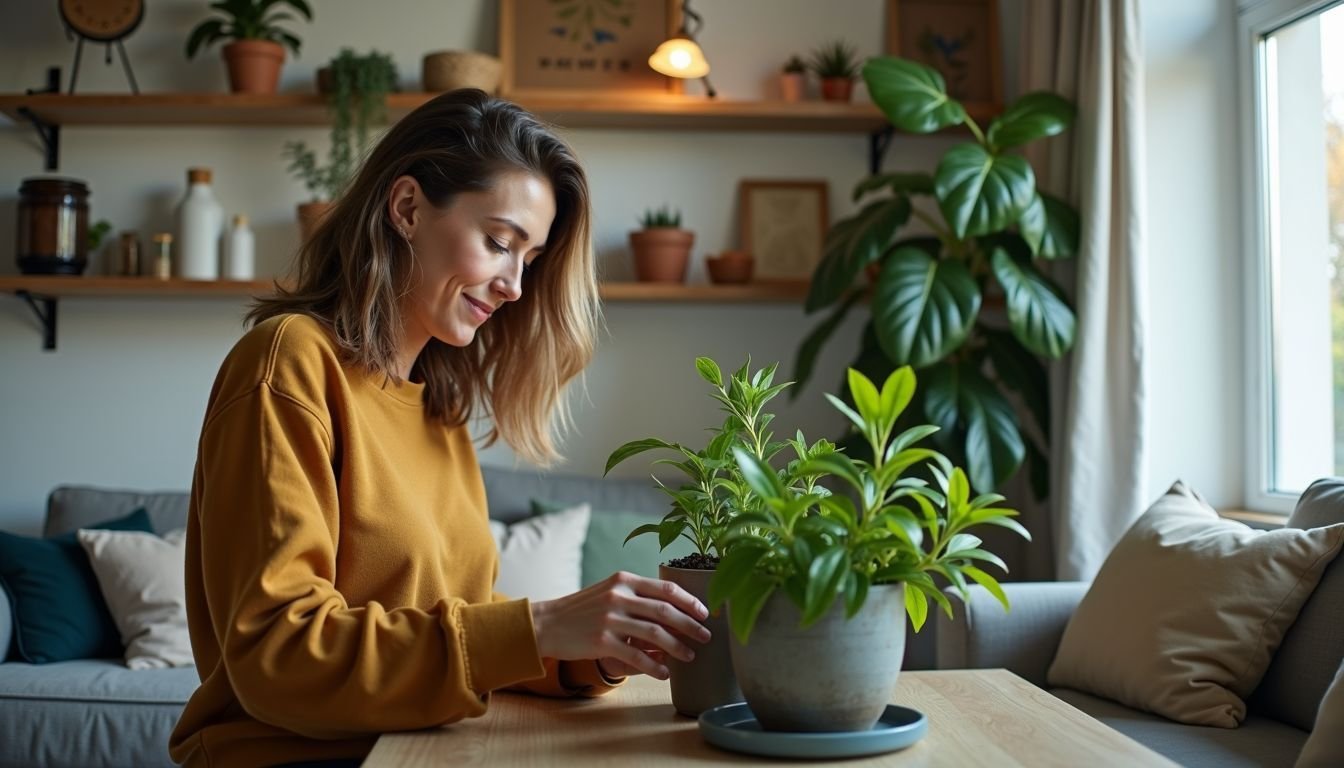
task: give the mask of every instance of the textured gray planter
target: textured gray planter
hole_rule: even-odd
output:
[[[703,622],[713,635],[708,643],[701,644],[693,640],[685,641],[695,651],[696,657],[690,662],[683,662],[669,656],[666,660],[669,669],[672,700],[677,712],[695,718],[703,711],[717,705],[741,702],[743,698],[734,674],[729,643],[729,631],[725,611],[721,609]],[[676,583],[708,606],[707,590],[713,571],[676,568],[660,565],[658,574],[661,579]]]
[[[731,651],[734,668],[747,703],[765,730],[820,732],[871,730],[892,698],[903,659],[905,642],[904,584],[872,586],[858,615],[846,621],[843,600],[839,598],[825,617],[806,629],[800,629],[801,612],[781,590],[772,594],[763,608],[746,646],[733,637]]]

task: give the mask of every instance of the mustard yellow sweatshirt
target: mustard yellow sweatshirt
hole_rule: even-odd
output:
[[[422,384],[392,384],[383,377],[341,365],[331,334],[312,318],[290,314],[260,323],[237,343],[218,374],[207,408],[191,495],[186,561],[187,617],[201,685],[190,698],[170,739],[170,755],[177,763],[230,768],[367,755],[381,732],[428,728],[485,713],[491,691],[513,686],[548,695],[597,695],[611,688],[593,661],[557,663],[539,656],[528,602],[492,593],[499,558],[488,527],[484,487],[467,428],[450,428],[429,420],[421,402]]]

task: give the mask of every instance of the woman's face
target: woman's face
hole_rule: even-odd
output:
[[[471,343],[478,329],[501,306],[522,296],[522,274],[544,250],[545,241],[555,216],[556,204],[549,181],[522,171],[502,173],[489,191],[460,193],[442,210],[431,205],[413,178],[403,177],[395,183],[390,204],[394,223],[402,226],[415,254],[406,309],[408,340],[422,345],[431,337],[460,348]]]

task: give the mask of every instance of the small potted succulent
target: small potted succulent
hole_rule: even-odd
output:
[[[672,451],[676,458],[660,459],[654,464],[675,466],[687,479],[675,489],[655,480],[659,488],[672,500],[672,508],[659,523],[646,524],[633,530],[625,541],[644,535],[656,535],[663,550],[680,537],[689,540],[695,549],[691,555],[659,565],[659,578],[676,583],[706,603],[710,578],[727,549],[722,539],[737,512],[747,508],[752,493],[732,455],[735,449],[767,461],[782,448],[767,429],[774,416],[763,409],[788,384],[774,384],[776,364],[752,373],[748,363],[725,379],[717,363],[705,357],[696,359],[697,372],[715,389],[712,395],[726,415],[706,447],[698,450],[656,438],[637,440],[618,447],[607,460],[606,472],[628,459],[651,450]],[[698,647],[695,659],[689,663],[668,657],[673,704],[679,712],[692,717],[714,706],[743,700],[732,670],[727,623],[721,609],[712,611],[705,623],[713,635],[708,644]]]
[[[809,64],[811,68],[820,78],[823,99],[827,101],[847,102],[851,99],[854,79],[858,76],[860,64],[856,49],[843,39],[816,48],[812,53]]]
[[[629,238],[633,253],[636,278],[642,282],[684,283],[694,239],[694,233],[681,228],[682,217],[680,211],[673,211],[665,206],[659,210],[647,209],[640,219],[641,229],[630,233]]]
[[[764,729],[788,731],[851,731],[871,729],[888,703],[900,672],[907,614],[917,632],[926,620],[931,600],[951,615],[951,604],[934,580],[937,575],[965,598],[970,581],[981,584],[1008,609],[1007,599],[996,578],[980,567],[986,562],[1006,571],[1007,567],[967,530],[980,525],[999,525],[1031,538],[997,494],[972,495],[965,473],[935,451],[916,445],[938,429],[924,424],[893,435],[895,424],[915,393],[915,375],[908,365],[892,373],[880,390],[860,372],[850,368],[847,378],[853,407],[828,393],[829,400],[850,420],[872,450],[873,461],[857,460],[823,445],[807,448],[801,436],[792,443],[797,457],[781,470],[753,452],[734,447],[734,460],[751,491],[720,541],[726,552],[709,583],[710,610],[728,605],[734,670],[750,708]],[[923,471],[932,482],[913,473]]]
[[[222,40],[233,40],[222,49],[228,69],[231,88],[234,93],[271,94],[276,93],[280,73],[285,57],[285,47],[289,47],[297,57],[301,44],[300,39],[280,25],[295,18],[282,7],[286,6],[311,22],[312,12],[306,0],[220,0],[209,5],[219,14],[202,22],[192,30],[186,45],[186,56],[191,60],[201,48]]]
[[[783,101],[791,103],[802,101],[806,93],[806,82],[807,64],[797,55],[792,55],[783,66],[780,78],[781,96]]]

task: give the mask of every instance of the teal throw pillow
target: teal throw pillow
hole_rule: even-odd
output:
[[[120,636],[103,598],[96,577],[74,532],[46,539],[26,537],[0,532],[0,585],[11,604],[14,626],[14,640],[10,654],[23,662],[38,664],[88,658],[121,658],[123,651]],[[153,532],[147,510],[141,508],[123,517],[86,527],[111,530]]]
[[[603,579],[618,571],[625,571],[653,578],[658,577],[658,564],[694,553],[694,547],[685,538],[679,538],[666,549],[659,551],[657,536],[652,534],[641,535],[627,543],[622,543],[631,531],[641,525],[661,520],[661,514],[623,510],[605,510],[593,509],[582,553],[582,585],[586,587]],[[552,513],[571,506],[550,501],[533,499],[530,506],[534,515]]]

